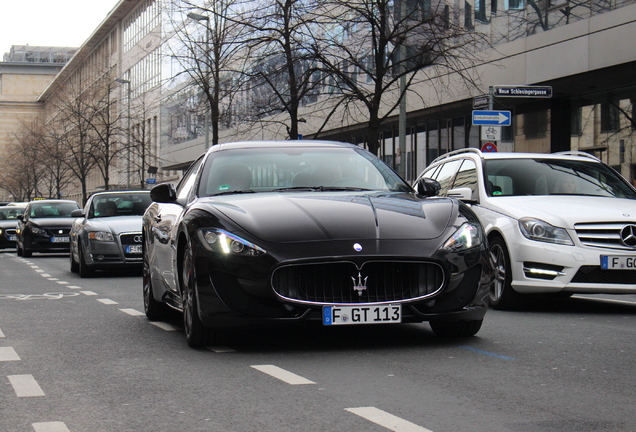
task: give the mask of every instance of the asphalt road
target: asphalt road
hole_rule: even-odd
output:
[[[14,251],[0,252],[0,432],[240,431],[489,432],[533,432],[636,431],[636,373],[636,296],[590,296],[539,302],[524,312],[489,311],[481,331],[474,338],[446,339],[435,337],[428,325],[249,328],[235,331],[225,337],[222,345],[194,351],[187,347],[178,316],[171,322],[149,322],[143,314],[140,272],[100,273],[96,278],[82,279],[68,270],[68,256],[38,255],[27,259],[17,257]]]

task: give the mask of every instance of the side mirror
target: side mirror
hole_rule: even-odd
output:
[[[82,209],[76,209],[71,212],[71,217],[75,217],[75,218],[79,217],[83,217],[84,215],[84,210]]]
[[[176,190],[172,184],[168,183],[163,183],[165,184],[160,184],[152,188],[150,192],[150,197],[153,202],[162,203],[172,203],[176,202]]]
[[[457,188],[449,190],[447,194],[448,197],[456,198],[457,199],[466,202],[473,202],[472,195],[472,189],[471,189],[467,187],[460,187],[462,188]]]
[[[22,214],[18,214],[16,217],[18,220],[23,221],[24,221],[24,215]]]
[[[417,182],[415,187],[417,194],[422,196],[429,197],[438,195],[441,189],[441,185],[436,181],[432,179],[428,178],[420,178]]]

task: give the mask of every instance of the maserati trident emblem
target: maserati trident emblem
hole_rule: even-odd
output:
[[[623,243],[627,246],[632,247],[636,247],[636,225],[627,225],[620,231],[620,236]]]
[[[354,285],[353,288],[358,294],[360,297],[367,289],[367,282],[368,276],[363,279],[362,278],[360,271],[357,279],[357,281],[355,277],[351,277]]]

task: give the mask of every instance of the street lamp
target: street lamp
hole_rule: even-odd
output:
[[[128,150],[127,163],[127,189],[130,189],[131,181],[131,176],[130,172],[131,164],[130,158],[131,160],[131,81],[121,78],[116,78],[114,82],[127,85],[127,143]]]
[[[207,16],[191,12],[187,14],[188,19],[189,18],[196,21],[207,21],[206,26],[206,64],[205,77],[206,83],[209,87],[210,57],[209,59],[210,42],[210,29],[209,24],[210,18]],[[205,149],[207,150],[209,147],[209,128],[210,113],[206,113],[205,118],[204,124],[205,132]]]

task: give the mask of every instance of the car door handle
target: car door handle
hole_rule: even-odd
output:
[[[154,216],[154,221],[158,223],[161,222],[162,219],[161,216]]]

